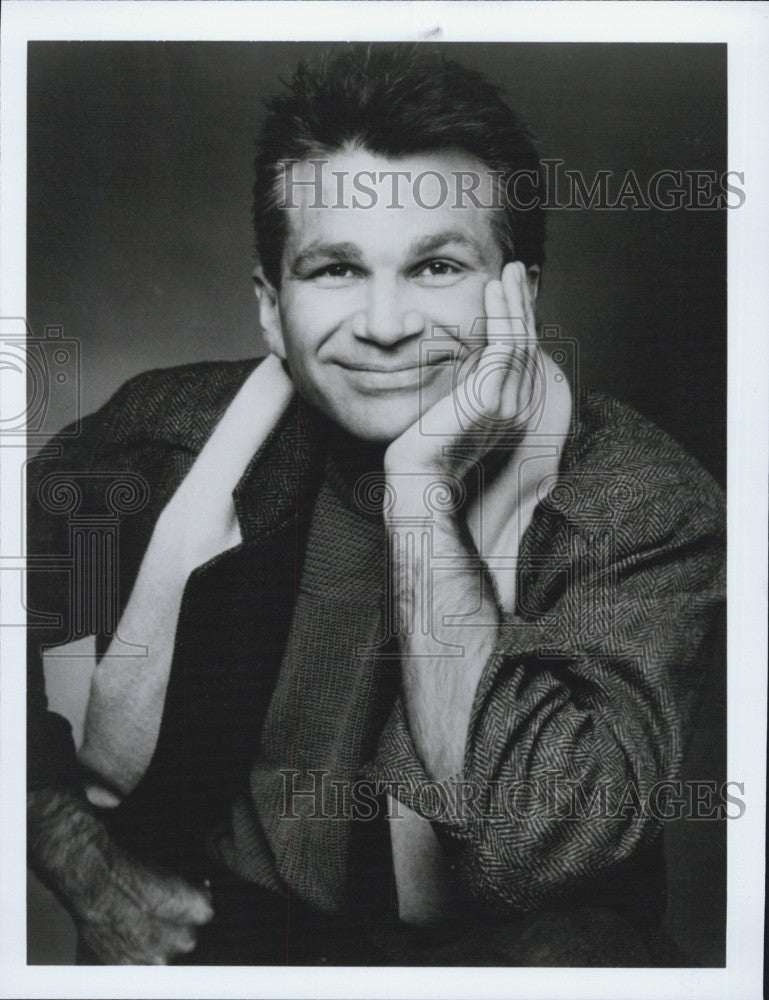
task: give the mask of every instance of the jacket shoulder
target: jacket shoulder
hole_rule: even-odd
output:
[[[622,463],[634,470],[654,468],[661,474],[685,481],[693,481],[720,496],[721,491],[715,480],[691,454],[667,432],[629,405],[607,394],[584,390],[577,396],[574,433],[564,455],[565,464],[572,465],[588,463],[598,468],[605,466],[615,468]]]
[[[103,439],[117,443],[135,442],[145,439],[182,446],[195,451],[200,449],[215,425],[248,376],[262,359],[246,359],[237,361],[201,362],[143,372],[129,379],[95,415]]]
[[[675,535],[680,541],[705,534],[722,534],[724,530],[725,497],[722,490],[710,474],[673,437],[628,405],[601,393],[582,391],[575,400],[574,431],[565,445],[558,481],[559,489],[552,492],[545,505],[558,508],[570,520],[586,520],[597,526],[601,521],[611,522],[614,528],[628,528],[638,543],[639,537],[650,543]]]

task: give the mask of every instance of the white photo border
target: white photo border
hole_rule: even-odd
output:
[[[767,654],[767,483],[769,479],[769,283],[766,279],[769,248],[769,3],[607,2],[379,2],[293,0],[231,3],[202,0],[111,2],[92,0],[5,0],[0,59],[1,194],[0,213],[1,318],[26,316],[26,45],[33,40],[206,40],[239,41],[426,40],[494,42],[719,42],[728,44],[729,126],[728,169],[744,171],[747,203],[728,217],[728,730],[727,775],[744,783],[745,814],[728,829],[727,966],[723,969],[422,969],[175,968],[26,966],[24,778],[24,672],[15,667],[23,661],[24,629],[1,629],[0,760],[0,997],[399,997],[548,997],[616,1000],[620,997],[750,998],[762,996],[763,967]],[[13,568],[23,500],[19,487],[24,447],[3,447],[0,537],[1,569]],[[0,370],[3,413],[24,411],[23,386]],[[0,587],[0,622],[19,616],[18,587]]]

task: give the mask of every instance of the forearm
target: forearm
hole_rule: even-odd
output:
[[[487,571],[476,553],[471,552],[458,521],[453,514],[433,516],[429,522],[419,522],[423,491],[417,488],[413,497],[403,495],[388,517],[397,629],[401,646],[403,690],[407,717],[416,748],[430,777],[438,780],[462,775],[465,742],[474,698],[481,673],[493,649],[498,631],[499,615]]]
[[[103,825],[93,812],[85,798],[73,789],[51,787],[29,791],[27,797],[27,829],[28,863],[38,876],[55,894],[66,908],[77,918],[84,919],[88,917],[100,893],[107,883],[114,866],[114,847]]]
[[[164,964],[195,947],[197,927],[211,919],[213,912],[209,895],[171,873],[149,868],[128,856],[113,842],[84,798],[73,791],[50,788],[28,793],[28,859],[32,868],[75,918],[82,940],[106,964]]]
[[[405,703],[397,708],[376,759],[376,778],[395,789],[402,810],[410,809],[429,818],[443,848],[447,866],[468,894],[489,903],[527,911],[568,887],[572,889],[621,862],[654,837],[659,825],[653,815],[634,809],[634,799],[623,799],[630,784],[644,802],[657,777],[651,771],[651,750],[642,741],[643,718],[618,739],[591,709],[578,709],[543,660],[521,668],[494,653],[485,674],[498,677],[486,710],[476,708],[466,747],[461,781],[447,783],[444,791],[428,794],[430,774],[422,761]]]

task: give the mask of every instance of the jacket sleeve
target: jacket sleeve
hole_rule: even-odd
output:
[[[27,723],[27,782],[29,790],[55,786],[77,787],[79,783],[71,725],[63,716],[49,710],[43,666],[43,653],[48,648],[61,645],[77,637],[72,611],[77,599],[73,589],[75,562],[71,536],[72,512],[88,500],[82,494],[82,485],[92,467],[99,423],[98,414],[82,420],[78,434],[73,424],[51,439],[27,466]]]
[[[243,381],[254,368],[254,360],[196,364],[141,373],[125,383],[100,410],[82,420],[78,429],[70,427],[55,436],[28,465],[27,493],[28,723],[28,785],[32,789],[58,784],[80,785],[71,728],[64,718],[49,709],[43,669],[44,650],[95,634],[98,655],[104,652],[117,627],[119,615],[128,598],[158,515],[191,467],[194,458]]]
[[[127,382],[101,409],[54,436],[28,463],[27,468],[27,739],[27,782],[29,790],[50,787],[80,788],[80,777],[70,721],[49,709],[42,657],[47,650],[91,635],[108,636],[115,628],[117,590],[115,583],[130,561],[116,543],[121,514],[147,505],[148,485],[144,477],[130,469],[131,459],[122,454],[116,429],[131,424],[131,416],[143,394],[143,375]]]
[[[475,697],[468,733],[462,779],[442,791],[426,776],[410,736],[402,701],[398,702],[380,742],[373,772],[410,808],[431,820],[459,877],[472,896],[492,905],[528,911],[556,895],[581,888],[630,857],[659,834],[662,782],[678,779],[702,671],[701,648],[722,606],[725,591],[723,498],[711,478],[680,450],[660,455],[654,466],[631,450],[609,462],[610,446],[578,471],[566,472],[536,512],[519,551],[519,592],[516,610],[503,613],[495,649],[484,669]]]

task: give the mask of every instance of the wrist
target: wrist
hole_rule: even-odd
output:
[[[114,868],[116,848],[103,825],[94,814],[86,799],[73,790],[51,788],[29,792],[27,798],[28,860],[31,868],[77,920],[88,920],[97,903],[109,873]]]
[[[443,522],[448,525],[456,521],[465,502],[465,487],[460,477],[453,473],[433,468],[400,465],[396,471],[385,469],[387,490],[384,508],[385,521],[389,524],[402,520],[422,520],[435,524]]]

